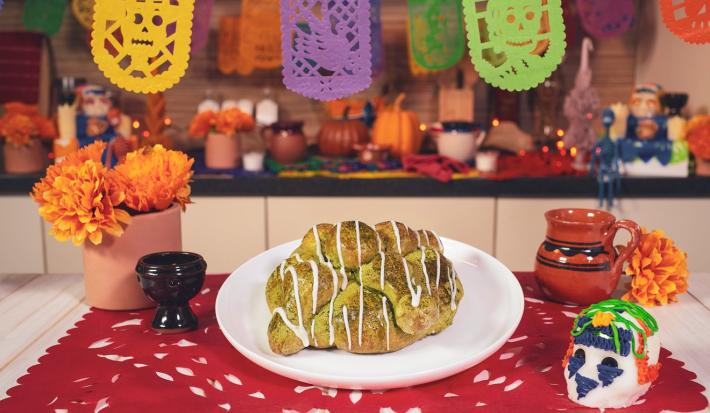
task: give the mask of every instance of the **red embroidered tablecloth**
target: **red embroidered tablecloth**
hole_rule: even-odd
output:
[[[531,274],[517,274],[526,295],[525,313],[518,330],[500,350],[484,362],[450,378],[425,385],[382,392],[339,390],[314,387],[275,375],[253,364],[234,349],[219,331],[214,312],[215,295],[226,276],[209,276],[202,291],[192,304],[202,323],[198,330],[182,335],[157,335],[150,329],[151,311],[129,312],[91,311],[19,381],[19,385],[9,390],[9,398],[0,401],[0,412],[199,412],[309,412],[316,408],[331,412],[355,411],[389,413],[395,412],[526,411],[587,411],[568,400],[560,362],[568,344],[568,334],[573,318],[580,309],[542,301]],[[709,403],[702,393],[703,387],[694,381],[695,374],[683,368],[683,363],[672,358],[668,350],[661,352],[662,369],[660,378],[651,389],[630,411],[657,412],[662,410],[695,411],[704,409]]]

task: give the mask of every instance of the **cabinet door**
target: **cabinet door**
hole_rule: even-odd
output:
[[[0,201],[0,227],[3,235],[0,239],[0,273],[45,273],[45,267],[43,247],[41,219],[38,214],[38,207],[29,196],[1,196]]]
[[[322,197],[268,197],[267,202],[268,240],[270,248],[288,241],[302,238],[311,226],[318,223],[334,223],[340,221],[357,219],[371,225],[388,220],[396,220],[416,229],[433,229],[441,236],[458,240],[472,245],[491,254],[493,250],[494,210],[495,202],[494,198],[344,198]]]
[[[45,256],[47,264],[47,273],[52,274],[83,274],[82,247],[77,247],[70,241],[60,242],[50,235],[49,232],[51,225],[43,221],[42,223],[43,227],[45,252]]]
[[[208,265],[208,273],[230,273],[245,261],[264,250],[266,246],[265,198],[259,197],[193,197],[194,204],[187,205],[187,210],[182,217],[182,227],[183,249],[203,255]]]
[[[617,206],[611,212],[618,218],[625,218],[633,220],[643,227],[664,230],[668,236],[674,239],[679,247],[688,253],[688,264],[691,271],[707,271],[710,266],[710,258],[704,236],[710,232],[710,220],[706,217],[710,209],[710,199],[621,199]],[[498,199],[497,219],[496,254],[501,261],[513,270],[532,270],[537,249],[544,238],[546,230],[544,212],[550,209],[571,207],[590,208],[598,208],[598,201],[593,199],[506,199]],[[628,239],[628,235],[622,230],[617,237],[616,244],[624,244]]]

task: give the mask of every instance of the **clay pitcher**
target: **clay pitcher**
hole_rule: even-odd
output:
[[[641,233],[639,226],[631,220],[618,220],[611,214],[604,211],[588,209],[558,209],[546,212],[545,217],[548,224],[546,238],[538,250],[535,267],[535,275],[543,292],[551,299],[558,302],[581,305],[587,305],[610,298],[618,283],[624,264],[639,244]],[[616,234],[621,228],[631,233],[631,240],[619,256],[613,245]]]
[[[296,163],[305,159],[307,154],[307,142],[302,130],[303,126],[303,122],[279,122],[262,129],[262,134],[271,157],[277,162],[286,165]]]

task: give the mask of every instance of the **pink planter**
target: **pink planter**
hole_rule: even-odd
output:
[[[700,159],[702,158],[696,158],[696,175],[699,176],[710,176],[710,160]]]
[[[4,163],[6,172],[10,174],[27,174],[42,171],[46,166],[46,155],[41,143],[38,139],[31,139],[29,145],[17,147],[6,142],[3,148]]]
[[[233,169],[240,166],[241,160],[241,148],[240,141],[237,135],[235,134],[209,133],[205,145],[205,162],[207,167],[213,169]]]
[[[145,296],[139,283],[135,269],[138,260],[146,254],[163,251],[182,251],[180,206],[174,205],[164,211],[134,216],[122,236],[117,238],[105,235],[102,243],[97,246],[87,241],[84,246],[83,253],[85,289],[87,303],[93,307],[106,310],[130,310],[154,307],[155,303]]]

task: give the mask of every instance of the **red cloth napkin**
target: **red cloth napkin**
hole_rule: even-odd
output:
[[[219,331],[214,312],[215,295],[226,276],[209,276],[202,292],[192,304],[202,323],[198,330],[182,335],[157,335],[150,328],[151,311],[127,312],[91,311],[21,379],[20,385],[9,390],[9,398],[0,401],[0,412],[221,412],[307,412],[315,408],[335,412],[453,412],[472,411],[495,412],[540,411],[599,411],[578,406],[567,399],[561,361],[568,344],[568,334],[575,315],[581,309],[543,301],[532,276],[528,274],[518,274],[526,296],[525,314],[517,331],[500,350],[484,362],[450,378],[416,387],[379,392],[341,390],[318,388],[275,375],[251,363],[231,346]],[[669,351],[663,349],[661,377],[635,407],[619,411],[657,412],[667,410],[686,412],[703,410],[709,403],[702,393],[703,387],[694,381],[695,374],[683,368],[682,362],[672,358]]]
[[[402,160],[404,169],[409,172],[416,172],[433,178],[441,182],[449,182],[454,172],[466,173],[470,170],[466,164],[441,155],[407,155]]]

